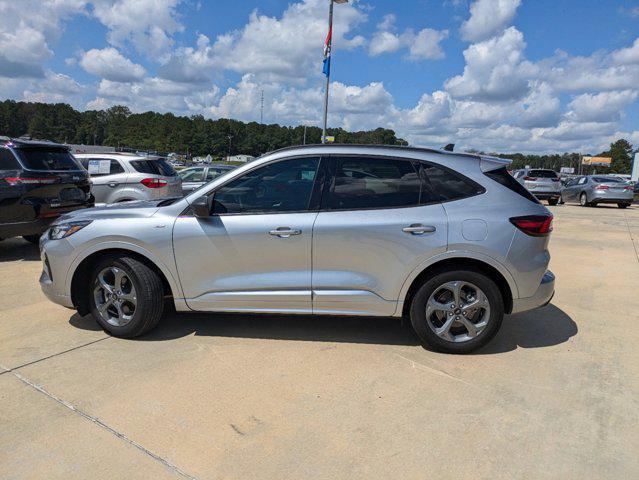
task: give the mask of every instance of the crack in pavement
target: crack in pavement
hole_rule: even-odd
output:
[[[99,339],[80,345],[71,348],[48,356],[35,360],[10,368],[0,365],[0,366],[4,371],[0,372],[0,375],[7,373],[12,372],[21,368],[35,364],[45,360],[53,358],[76,350],[99,342],[111,338],[110,336],[106,336]]]
[[[15,371],[10,371],[19,381],[41,393],[68,409],[109,432],[162,464],[175,473],[185,478],[192,480],[197,480],[195,477],[187,473],[168,460],[153,452],[143,446],[107,424],[98,418],[87,413],[72,404],[53,394],[44,388]]]
[[[633,246],[638,263],[639,261],[639,252],[637,248],[637,244],[634,239],[633,236],[628,219],[625,212],[623,214],[626,225],[630,236],[631,242]]]

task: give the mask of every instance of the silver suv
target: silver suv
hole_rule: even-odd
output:
[[[106,204],[137,200],[150,200],[182,196],[181,179],[167,160],[161,157],[150,157],[127,153],[101,153],[99,154],[76,154],[75,156],[89,172],[92,184],[91,191],[95,198],[96,204]]]
[[[555,171],[547,169],[523,169],[514,172],[513,176],[518,181],[537,198],[541,200],[547,200],[549,205],[557,205],[560,199],[561,191],[561,184],[559,175]]]
[[[171,297],[177,311],[234,312],[330,315],[407,316],[425,344],[440,351],[467,353],[487,343],[499,330],[504,314],[526,311],[549,303],[554,291],[554,276],[547,269],[549,235],[552,229],[552,214],[506,172],[508,161],[490,157],[413,148],[329,145],[290,148],[271,153],[218,178],[184,198],[91,209],[63,216],[41,238],[41,253],[44,267],[40,282],[48,299],[84,314],[91,313],[101,327],[115,336],[134,337],[152,329],[162,317],[164,297]]]

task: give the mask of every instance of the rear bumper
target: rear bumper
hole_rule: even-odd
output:
[[[0,238],[8,238],[27,235],[41,235],[49,226],[52,222],[62,215],[80,209],[90,208],[94,206],[93,202],[85,204],[69,207],[64,207],[57,209],[48,209],[41,211],[41,215],[32,220],[24,222],[4,223],[0,223]]]
[[[546,192],[530,191],[535,197],[541,200],[554,199],[552,198],[558,199],[560,196],[560,191]]]
[[[613,203],[615,204],[619,203],[630,204],[634,201],[632,196],[620,197],[602,197],[598,196],[591,200],[591,202],[602,203]]]
[[[555,276],[549,269],[544,275],[537,290],[533,296],[524,298],[513,299],[513,304],[512,313],[518,313],[534,309],[548,304],[554,295]]]

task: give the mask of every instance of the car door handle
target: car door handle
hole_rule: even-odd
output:
[[[297,229],[292,229],[289,227],[278,227],[278,228],[271,230],[268,232],[270,235],[277,236],[281,238],[287,238],[293,235],[299,235],[303,232],[302,231]]]
[[[118,186],[119,184],[120,183],[116,182],[113,181],[108,183],[108,186],[114,188]]]
[[[431,233],[436,231],[436,226],[427,226],[420,224],[411,224],[411,225],[402,229],[403,232],[408,233],[415,235],[420,235],[426,233]]]

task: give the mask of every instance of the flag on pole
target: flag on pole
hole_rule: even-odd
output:
[[[330,59],[331,55],[332,33],[332,27],[330,27],[325,41],[324,48],[323,72],[327,77],[330,76]]]

